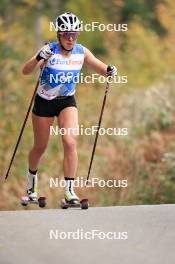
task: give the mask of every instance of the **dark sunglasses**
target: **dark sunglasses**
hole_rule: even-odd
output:
[[[70,40],[71,37],[74,41],[75,40],[78,38],[79,32],[62,32],[59,34],[63,36],[63,38],[67,39],[65,40]]]

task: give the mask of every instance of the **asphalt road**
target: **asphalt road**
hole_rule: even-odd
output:
[[[134,206],[91,208],[89,210],[71,209],[66,210],[56,209],[52,210],[44,209],[40,210],[8,211],[0,211],[0,264],[62,264],[94,264],[114,264],[175,264],[175,205],[158,205],[156,206]]]

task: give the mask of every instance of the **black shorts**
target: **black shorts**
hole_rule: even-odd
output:
[[[57,97],[51,100],[48,100],[41,97],[37,94],[36,94],[34,102],[34,104],[32,112],[38,116],[43,117],[51,117],[58,116],[60,113],[64,108],[74,106],[72,107],[77,107],[74,95],[72,96],[65,96],[61,98],[59,97]]]

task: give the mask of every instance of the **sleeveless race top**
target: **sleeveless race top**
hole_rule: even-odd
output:
[[[62,56],[59,46],[57,42],[53,42],[49,44],[50,48],[54,54],[47,61],[40,74],[39,85],[37,90],[37,94],[44,99],[51,100],[58,96],[70,96],[75,94],[76,83],[78,82],[78,77],[84,62],[84,51],[83,46],[79,44],[75,44],[70,56],[66,58]]]

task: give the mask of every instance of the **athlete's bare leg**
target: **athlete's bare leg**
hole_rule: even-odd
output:
[[[28,157],[29,165],[30,170],[34,171],[37,170],[38,164],[42,155],[43,154],[47,147],[48,142],[50,133],[50,127],[53,123],[54,119],[53,117],[40,117],[32,113],[32,119],[34,138],[34,144],[30,152]]]
[[[78,162],[77,147],[76,148],[77,135],[71,131],[71,133],[62,136],[63,145],[64,149],[64,160],[63,164],[64,168],[64,176],[68,178],[75,178],[76,176]],[[58,118],[58,124],[60,128],[66,128],[64,129],[73,128],[78,128],[78,112],[76,107],[68,107],[64,109],[63,109],[59,115]]]

